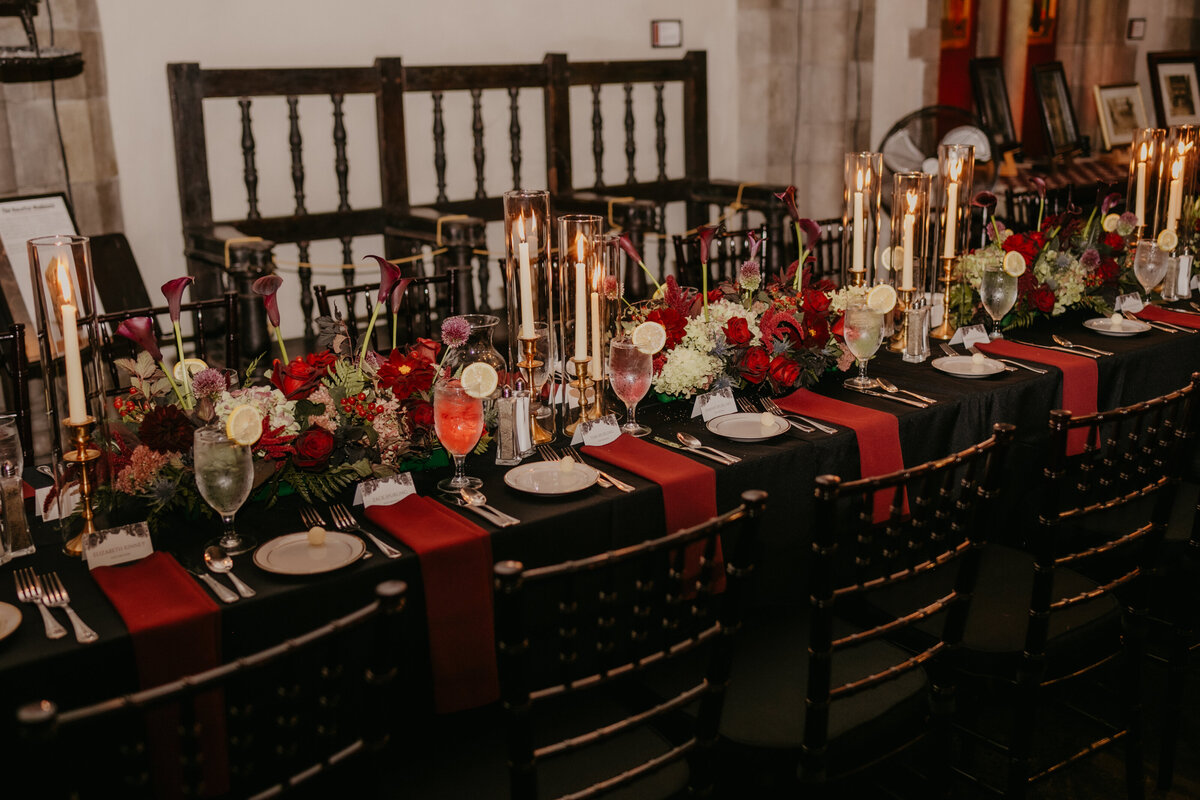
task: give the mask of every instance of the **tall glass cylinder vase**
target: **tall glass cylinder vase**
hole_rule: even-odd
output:
[[[943,144],[938,147],[938,163],[939,167],[936,205],[940,210],[939,217],[937,255],[933,262],[941,264],[944,259],[953,259],[969,249],[970,237],[971,205],[975,160],[974,145]]]
[[[1163,157],[1159,197],[1160,218],[1159,235],[1164,230],[1171,230],[1181,234],[1186,214],[1194,217],[1193,199],[1195,192],[1196,164],[1200,153],[1200,128],[1190,125],[1172,126],[1167,134]]]
[[[599,309],[600,331],[599,351],[602,355],[591,363],[592,378],[596,385],[594,401],[594,413],[598,418],[608,412],[610,408],[608,397],[609,380],[607,364],[610,343],[616,334],[618,321],[621,316],[625,283],[624,278],[625,267],[628,262],[619,244],[620,235],[615,232],[602,236],[600,273],[595,283],[599,293]]]
[[[897,173],[893,178],[893,189],[890,263],[892,282],[898,296],[894,317],[902,324],[889,341],[888,347],[895,352],[903,352],[907,332],[903,326],[906,311],[912,306],[923,290],[927,272],[926,267],[930,238],[930,203],[932,176],[922,172]]]
[[[1166,130],[1157,128],[1139,128],[1133,135],[1126,201],[1126,210],[1135,214],[1137,218],[1135,236],[1135,241],[1157,230],[1156,213],[1162,175],[1163,155],[1166,139]]]
[[[97,307],[88,237],[67,235],[32,238],[27,244],[32,284],[36,298],[36,320],[49,426],[59,525],[69,555],[80,555],[79,533],[92,531],[95,488],[100,471],[94,468],[101,455],[99,443],[108,439],[99,344],[101,340],[96,318]],[[81,514],[69,518],[75,498],[79,498]]]
[[[843,214],[844,244],[842,248],[842,285],[871,285],[874,281],[881,222],[882,154],[869,152],[845,153],[844,162],[844,201]]]
[[[558,217],[558,254],[557,277],[560,335],[564,348],[565,379],[573,385],[566,393],[577,400],[579,412],[563,411],[563,433],[573,434],[577,423],[590,419],[588,398],[592,392],[592,378],[596,373],[592,366],[603,361],[601,346],[600,279],[602,259],[601,239],[604,219],[599,215],[569,214]]]
[[[531,430],[535,445],[552,441],[556,427],[558,393],[554,391],[561,365],[547,362],[563,352],[559,329],[555,322],[553,270],[550,251],[551,232],[549,194],[548,190],[512,190],[503,196],[506,252],[506,281],[510,360],[525,380],[533,398],[541,398],[541,403],[531,414]],[[544,330],[537,326],[539,322],[545,325]],[[539,342],[543,335],[549,341]]]

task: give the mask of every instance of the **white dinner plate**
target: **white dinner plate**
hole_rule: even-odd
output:
[[[564,461],[555,461],[533,462],[516,466],[504,475],[505,484],[519,491],[541,495],[561,495],[580,491],[593,485],[598,477],[598,473],[594,468],[576,461],[568,463]]]
[[[732,440],[750,442],[767,440],[786,432],[790,426],[786,420],[772,414],[764,413],[739,412],[716,417],[706,424],[707,429],[715,434]]]
[[[287,534],[264,543],[254,552],[253,561],[259,567],[268,572],[287,575],[311,575],[335,570],[353,563],[367,551],[364,542],[358,536],[327,530],[324,544],[320,546],[310,546],[307,532]]]
[[[989,358],[984,358],[982,362],[976,362],[973,356],[955,356],[938,358],[932,361],[932,366],[938,370],[957,377],[970,378],[981,378],[986,377],[1004,372],[1005,368],[1002,362]]]
[[[1100,317],[1085,320],[1083,324],[1087,328],[1099,334],[1113,336],[1130,336],[1149,331],[1152,327],[1143,321],[1122,318],[1117,326],[1113,325],[1111,318]]]
[[[15,631],[21,623],[22,619],[22,615],[19,609],[11,604],[0,602],[0,640],[4,639]]]

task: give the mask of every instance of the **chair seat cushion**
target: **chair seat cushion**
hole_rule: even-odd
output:
[[[808,673],[808,617],[807,608],[786,612],[774,612],[767,617],[748,621],[737,648],[719,730],[724,737],[740,744],[766,748],[800,748],[804,735]],[[922,725],[926,715],[927,676],[919,668],[879,686],[831,704],[828,736],[832,760],[837,760],[834,751],[859,753],[911,737]],[[907,652],[878,640],[834,653],[832,672],[833,688],[880,671],[907,658]],[[845,622],[835,624],[835,637],[858,630]]]

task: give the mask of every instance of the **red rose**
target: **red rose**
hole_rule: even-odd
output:
[[[687,318],[677,310],[668,307],[656,309],[649,312],[646,317],[646,321],[653,321],[663,325],[667,334],[667,339],[663,349],[668,350],[672,349],[685,337]]]
[[[442,345],[438,342],[428,339],[419,337],[416,344],[411,347],[411,355],[431,363],[437,363],[438,357],[441,351]]]
[[[1032,267],[1037,256],[1041,249],[1041,244],[1038,240],[1040,236],[1033,234],[1024,235],[1020,234],[1012,234],[1005,239],[1003,246],[1004,252],[1020,252],[1028,267]]]
[[[334,439],[333,435],[317,424],[298,435],[293,444],[295,452],[293,459],[293,464],[300,469],[319,471],[327,465],[334,447]]]
[[[316,389],[320,382],[328,373],[328,368],[337,358],[327,350],[322,352],[296,358],[282,368],[278,359],[274,361],[270,382],[286,396],[288,400],[297,400],[306,398]]]
[[[751,340],[752,336],[745,319],[741,317],[733,317],[728,321],[724,327],[724,333],[726,341],[729,345],[740,347],[748,345]]]
[[[803,306],[807,314],[823,314],[828,311],[830,304],[830,298],[825,292],[810,288],[803,291]]]
[[[725,295],[722,289],[718,288],[709,290],[707,297],[709,303],[714,303],[723,299]]]
[[[1104,234],[1103,241],[1106,246],[1114,250],[1123,250],[1125,246],[1125,240],[1121,235],[1115,232],[1109,232]]]
[[[1101,261],[1094,272],[1100,281],[1105,283],[1114,282],[1118,279],[1120,270],[1118,263],[1114,259],[1108,258]]]
[[[410,406],[410,418],[414,426],[429,429],[434,426],[434,420],[433,407],[429,402],[419,401]]]
[[[762,347],[753,347],[748,349],[742,359],[740,367],[740,375],[750,383],[760,384],[766,376],[770,362],[770,358],[766,350]]]
[[[1055,303],[1056,297],[1053,291],[1043,283],[1035,289],[1029,296],[1029,304],[1039,312],[1048,313],[1053,309]]]
[[[381,385],[391,390],[397,399],[403,401],[415,393],[427,392],[432,386],[436,372],[434,364],[417,355],[406,355],[397,350],[393,350],[379,368],[378,378]]]
[[[768,370],[769,377],[778,388],[790,388],[798,382],[802,371],[797,363],[783,355],[777,355],[770,363]]]

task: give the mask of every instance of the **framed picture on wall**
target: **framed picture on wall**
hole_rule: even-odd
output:
[[[970,44],[972,0],[943,0],[943,12],[941,24],[941,47],[966,47]]]
[[[1118,146],[1131,144],[1136,130],[1148,126],[1147,116],[1139,86],[1136,82],[1127,84],[1094,85],[1094,95],[1105,150],[1110,150]]]
[[[1049,151],[1052,155],[1065,154],[1082,148],[1082,143],[1062,64],[1058,61],[1036,65],[1033,69],[1034,90],[1042,120]]]
[[[972,86],[975,108],[996,146],[996,152],[1019,148],[1008,98],[1002,61],[998,58],[977,58],[969,61],[969,73]]]
[[[1200,53],[1192,51],[1154,52],[1147,55],[1152,97],[1159,126],[1166,127],[1183,124],[1200,124],[1200,87],[1198,83]]]

